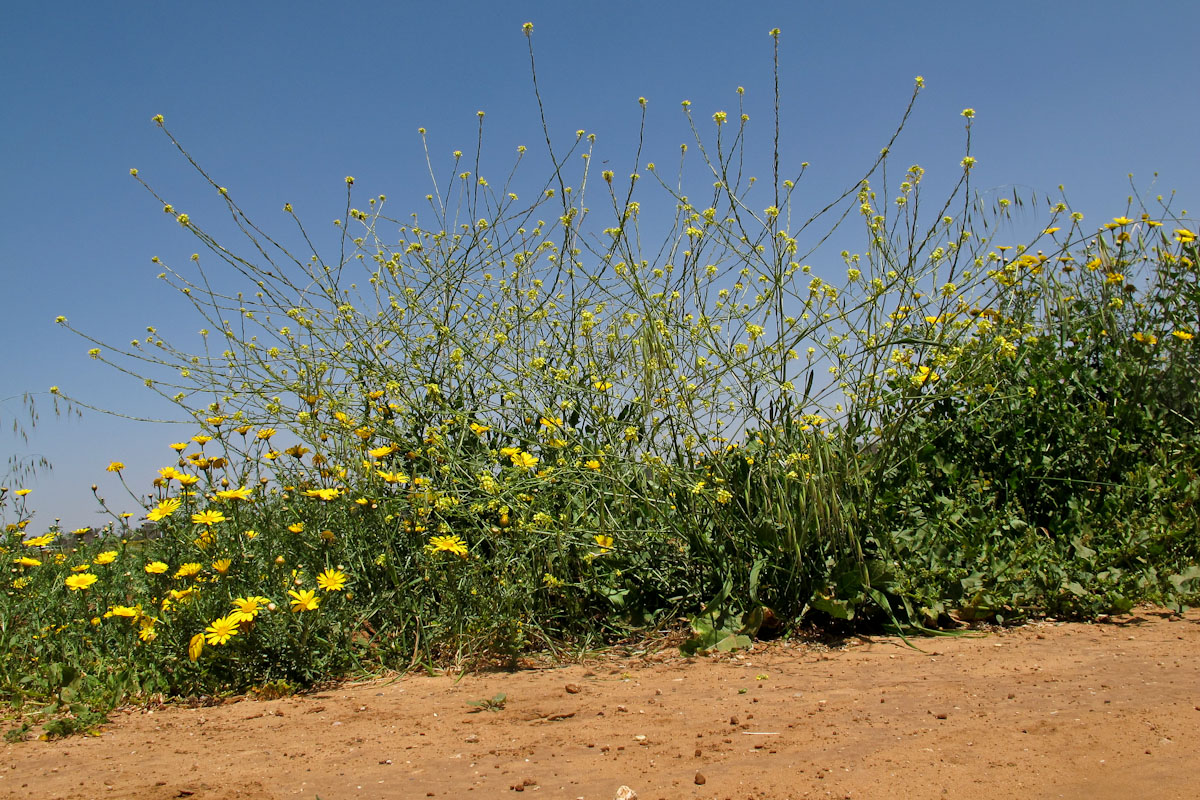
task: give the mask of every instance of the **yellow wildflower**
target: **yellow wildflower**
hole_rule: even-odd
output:
[[[459,535],[443,535],[432,537],[425,549],[432,553],[442,551],[451,553],[465,558],[468,554],[468,549],[464,540]]]
[[[236,613],[214,620],[206,629],[206,640],[209,645],[221,645],[227,643],[230,638],[238,633],[240,618]]]
[[[188,656],[189,660],[195,662],[201,656],[205,642],[205,635],[202,633],[198,633],[191,638],[188,648]]]
[[[347,578],[346,574],[340,570],[336,569],[328,569],[316,576],[316,581],[319,587],[326,591],[340,591],[344,589]]]
[[[531,454],[519,451],[510,455],[510,460],[514,466],[524,468],[531,468],[537,465],[539,459]]]
[[[317,610],[320,600],[315,594],[315,590],[309,590],[305,589],[299,591],[289,590],[288,595],[292,598],[291,602],[293,614],[311,610]]]
[[[194,524],[201,525],[210,526],[218,524],[227,520],[221,511],[206,510],[192,515],[191,520]]]
[[[80,591],[85,590],[92,586],[98,579],[96,575],[89,573],[81,573],[68,576],[65,580],[65,584],[71,591]]]
[[[174,513],[181,505],[182,501],[178,498],[169,498],[162,501],[153,509],[147,513],[147,519],[154,521],[158,521],[167,517]]]

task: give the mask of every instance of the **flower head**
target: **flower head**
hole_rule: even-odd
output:
[[[201,656],[205,642],[205,635],[202,633],[197,633],[191,639],[188,648],[188,656],[189,660],[195,662]]]
[[[270,601],[268,598],[259,596],[249,596],[232,600],[235,610],[231,616],[236,615],[241,620],[253,620],[267,605]]]
[[[142,610],[140,605],[135,607],[121,605],[117,605],[111,607],[103,616],[106,618],[119,617],[128,618],[137,621],[142,615]]]
[[[314,590],[305,590],[298,591],[290,590],[287,594],[292,598],[291,602],[293,614],[317,609],[320,601],[316,595]]]
[[[124,469],[125,465],[123,462],[117,461],[113,461],[106,467],[106,471],[111,472],[119,472]]]
[[[207,510],[192,515],[191,519],[194,524],[209,526],[215,525],[227,520],[221,511]]]
[[[238,633],[240,618],[236,613],[214,620],[206,629],[206,640],[209,645],[221,645],[227,643],[230,638]]]
[[[90,588],[98,579],[96,575],[89,573],[78,573],[68,576],[64,581],[66,586],[73,591],[81,591]]]
[[[162,480],[167,481],[181,477],[183,473],[181,473],[173,467],[169,466],[160,469],[159,474]]]
[[[923,365],[917,367],[917,371],[910,379],[913,386],[919,387],[929,383],[935,382],[940,379],[940,375],[927,366]]]
[[[464,540],[459,535],[442,535],[432,537],[425,549],[431,553],[442,551],[449,552],[464,558],[468,555],[468,549]]]
[[[518,451],[510,456],[510,460],[514,466],[524,468],[531,468],[537,465],[539,459],[531,454],[522,451]]]
[[[170,568],[167,564],[161,561],[155,561],[149,563],[144,567],[144,571],[149,574],[161,574],[166,572]]]
[[[336,569],[328,569],[316,576],[316,580],[318,587],[326,591],[340,591],[344,589],[347,578],[346,574],[340,570]]]

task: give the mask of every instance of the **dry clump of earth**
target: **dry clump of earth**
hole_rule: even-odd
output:
[[[614,652],[585,662],[463,675],[416,675],[336,686],[321,692],[269,700],[245,700],[207,707],[124,708],[96,736],[6,744],[0,764],[0,798],[137,798],[141,800],[242,798],[495,798],[530,793],[549,798],[612,800],[787,798],[1193,798],[1200,773],[1200,613],[1142,609],[1095,624],[1043,622],[986,633],[905,641],[892,637],[854,637],[835,645],[777,640],[735,653],[685,658],[674,648],[642,653]]]

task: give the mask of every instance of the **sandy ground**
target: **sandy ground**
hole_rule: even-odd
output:
[[[613,800],[627,787],[641,800],[684,798],[1196,798],[1200,787],[1200,612],[1178,617],[1143,609],[1133,615],[1094,625],[1045,622],[979,636],[917,640],[918,651],[893,638],[852,639],[835,648],[776,641],[739,654],[686,659],[673,649],[641,656],[613,655],[579,664],[462,676],[418,676],[342,686],[307,696],[194,708],[130,709],[115,715],[99,736],[5,744],[0,762],[0,798],[137,798],[141,800],[243,798],[490,798],[530,792],[549,798]],[[471,703],[505,693],[503,709],[473,711]]]

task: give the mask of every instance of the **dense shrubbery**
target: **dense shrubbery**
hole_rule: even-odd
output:
[[[1015,249],[989,239],[993,217],[971,202],[969,132],[958,184],[929,220],[917,214],[924,170],[910,166],[898,187],[875,186],[889,151],[837,200],[809,214],[792,196],[799,180],[773,175],[767,201],[751,206],[743,164],[749,118],[717,111],[714,138],[701,135],[684,103],[707,187],[699,200],[646,164],[644,178],[583,169],[568,185],[567,159],[592,153],[593,139],[582,131],[529,201],[515,171],[498,187],[456,153],[450,182],[407,222],[385,216],[383,195],[356,209],[351,177],[336,259],[322,257],[297,219],[301,255],[250,222],[228,191],[200,170],[246,236],[246,255],[207,234],[201,220],[162,204],[208,253],[164,274],[206,319],[205,349],[184,353],[153,328],[127,348],[97,343],[91,354],[139,376],[195,419],[200,433],[174,448],[146,512],[158,529],[147,537],[120,520],[98,543],[71,548],[57,529],[39,535],[18,492],[0,494],[12,519],[3,548],[13,567],[0,597],[1,685],[7,698],[82,714],[137,694],[195,695],[319,681],[358,670],[513,659],[529,650],[584,648],[684,615],[694,620],[689,650],[740,645],[766,625],[836,618],[915,629],[969,619],[1122,611],[1141,599],[1183,604],[1197,592],[1197,376],[1200,299],[1194,231],[1167,213],[1120,217],[1095,232],[1059,203],[1035,241]],[[830,257],[818,248],[856,215],[864,228],[863,250]],[[671,224],[655,238],[639,222],[653,198],[668,198]],[[594,224],[584,198],[613,210],[608,225]]]

